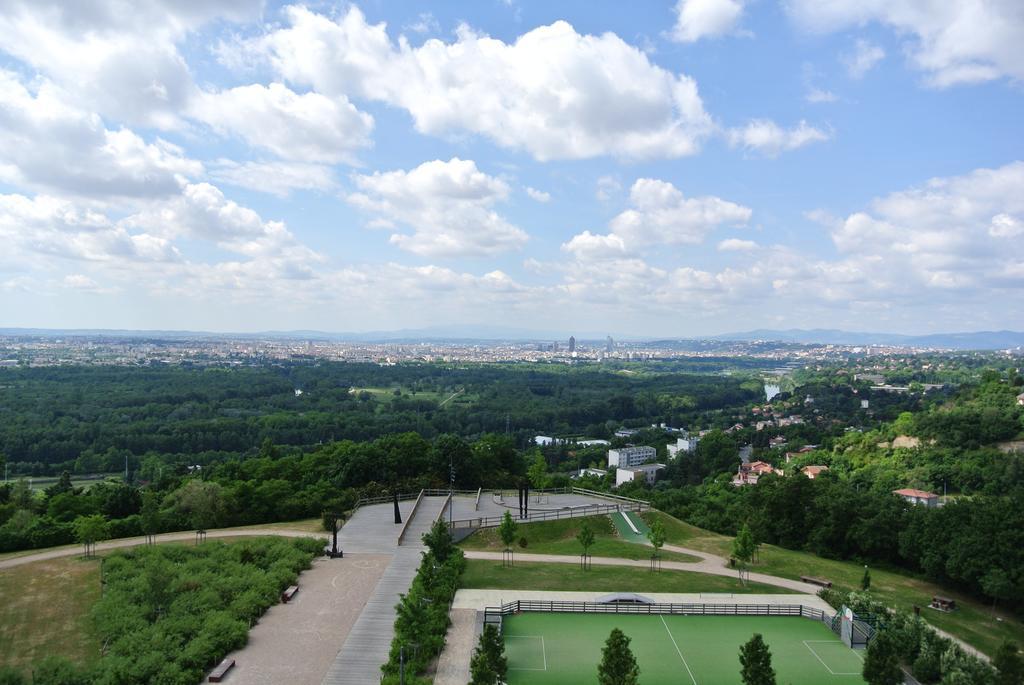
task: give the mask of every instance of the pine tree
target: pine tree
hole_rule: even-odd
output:
[[[741,672],[742,681],[746,685],[776,685],[775,672],[771,665],[771,653],[761,634],[755,633],[749,641],[740,647],[739,659],[742,667]]]
[[[615,628],[611,632],[602,651],[602,660],[598,666],[598,681],[600,685],[637,685],[640,670],[633,654],[629,646],[631,641],[620,629]]]
[[[865,659],[862,674],[865,680],[871,685],[900,685],[904,682],[895,643],[884,631],[877,634],[869,645]]]
[[[865,569],[861,581],[861,585],[862,591],[868,591],[870,587],[871,582],[871,578],[868,567],[865,564]]]
[[[504,654],[504,643],[494,624],[487,624],[482,632],[471,662],[471,685],[496,685],[504,681],[507,671],[507,660]]]

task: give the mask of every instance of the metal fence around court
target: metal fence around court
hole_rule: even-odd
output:
[[[733,604],[711,603],[660,603],[517,600],[498,607],[487,607],[484,611],[484,621],[501,627],[503,617],[524,612],[603,614],[648,615],[767,616],[796,616],[818,621],[831,627],[833,616],[818,609],[798,604]]]

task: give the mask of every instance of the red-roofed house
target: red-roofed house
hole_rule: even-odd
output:
[[[801,471],[804,475],[810,479],[814,479],[823,472],[829,470],[829,467],[824,465],[809,465],[802,468]]]
[[[737,473],[731,483],[735,486],[752,485],[757,483],[760,476],[769,473],[774,473],[778,475],[783,475],[782,471],[763,461],[756,461],[745,464],[741,463]]]
[[[937,494],[926,491],[910,488],[905,488],[892,491],[893,493],[903,498],[907,501],[915,505],[920,504],[930,508],[938,506],[939,499]]]

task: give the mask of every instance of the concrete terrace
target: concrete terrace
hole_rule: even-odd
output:
[[[441,514],[448,497],[424,496],[416,503],[411,501],[399,503],[406,529],[399,546],[402,527],[393,523],[393,504],[379,504],[360,508],[342,530],[339,541],[346,553],[385,550],[392,554],[391,560],[322,681],[323,685],[365,685],[379,682],[381,678],[380,667],[387,661],[396,617],[395,607],[401,593],[408,591],[419,565],[423,548],[421,537]]]

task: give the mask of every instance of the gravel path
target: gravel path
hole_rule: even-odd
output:
[[[236,660],[236,665],[223,681],[231,685],[320,685],[383,573],[391,558],[387,555],[348,554],[342,559],[319,558],[313,562],[313,567],[299,575],[299,590],[289,603],[273,605],[250,632],[248,645],[228,656]]]

